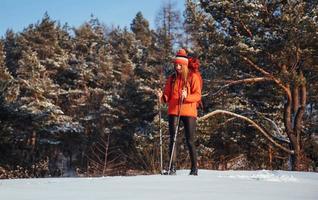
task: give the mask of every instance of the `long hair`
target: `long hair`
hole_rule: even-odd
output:
[[[181,72],[181,77],[183,81],[184,85],[183,87],[187,86],[186,85],[189,73],[189,70],[187,65],[182,65]]]

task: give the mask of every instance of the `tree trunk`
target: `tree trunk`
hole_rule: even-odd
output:
[[[37,135],[35,131],[33,131],[32,134],[31,142],[32,150],[33,152],[35,149],[36,143],[36,139]]]
[[[303,116],[305,111],[306,103],[306,97],[307,93],[306,88],[305,79],[301,71],[299,75],[301,81],[300,85],[295,85],[291,96],[291,93],[287,94],[287,101],[284,108],[284,123],[286,130],[286,132],[290,140],[290,149],[294,151],[294,153],[291,157],[291,170],[305,170],[305,158],[304,153],[302,149],[301,132],[302,132]],[[287,88],[291,88],[288,85]]]
[[[284,124],[286,133],[290,141],[290,149],[295,152],[296,145],[297,143],[296,138],[293,132],[292,123],[292,102],[296,102],[292,100],[295,95],[293,95],[291,94],[290,85],[288,85],[286,86],[287,90],[286,96],[287,100],[284,106]],[[290,161],[291,168],[290,168],[293,172],[295,169],[296,157],[298,157],[294,154],[291,154]]]
[[[300,86],[296,85],[293,87],[292,94],[292,109],[293,115],[296,113],[299,107],[299,87]]]
[[[296,137],[295,151],[296,159],[295,166],[296,170],[303,170],[306,168],[305,157],[304,153],[302,149],[302,141],[301,134],[302,132],[303,118],[305,111],[306,103],[307,89],[306,91],[305,79],[302,73],[300,73],[301,84],[299,88],[300,92],[299,93],[300,104],[295,114],[294,125],[294,133]]]
[[[274,154],[272,146],[270,144],[268,149],[269,163],[269,169],[272,170],[273,168],[272,162],[273,160],[273,152]]]

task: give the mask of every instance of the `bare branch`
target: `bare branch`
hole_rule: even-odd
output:
[[[255,69],[271,79],[280,87],[284,90],[287,96],[291,95],[290,94],[290,89],[289,89],[285,86],[284,85],[281,81],[265,70],[257,65],[249,59],[247,57],[243,56],[240,57],[245,61],[251,66]]]
[[[94,158],[95,158],[99,161],[97,162],[103,163],[103,162],[100,158],[100,157],[95,150],[91,148],[92,149],[91,153],[93,154]],[[96,150],[96,147],[95,148]],[[102,153],[103,153],[103,152],[102,151]]]
[[[260,72],[266,76],[272,77],[272,75],[268,72],[266,71],[262,68],[257,65],[249,59],[247,57],[243,56],[240,57],[251,66],[256,69],[256,70]]]
[[[103,176],[105,174],[107,167],[108,162],[107,164],[108,158],[108,152],[110,144],[109,145],[110,141],[110,132],[107,137],[107,141],[105,145],[106,145],[105,153],[104,157],[104,161]]]
[[[251,31],[241,19],[237,19],[239,20],[239,22],[247,34],[250,38],[253,38],[253,35]]]
[[[286,152],[290,154],[294,154],[294,151],[292,151],[286,148],[278,143],[262,128],[252,120],[244,116],[238,114],[223,110],[216,110],[203,116],[197,119],[197,122],[203,121],[215,115],[219,115],[220,114],[233,116],[241,119],[246,121],[251,124],[258,130],[273,144],[277,147]]]
[[[233,86],[231,85],[246,84],[252,84],[260,82],[273,81],[273,79],[269,77],[257,77],[253,78],[249,78],[240,80],[230,81],[225,85],[221,87],[218,91],[212,94],[214,96],[218,94],[223,90],[228,87]]]

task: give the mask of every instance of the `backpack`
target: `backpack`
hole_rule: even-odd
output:
[[[203,80],[201,74],[199,70],[200,66],[200,62],[198,58],[196,57],[188,57],[189,64],[188,65],[188,66],[190,73],[193,73],[198,75],[200,82],[201,90],[202,92],[203,86]],[[205,108],[203,106],[202,100],[200,100],[197,104],[197,108],[201,108],[201,109]]]

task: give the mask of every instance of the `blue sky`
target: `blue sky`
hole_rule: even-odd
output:
[[[77,27],[84,22],[89,20],[92,13],[98,19],[107,25],[118,25],[122,27],[126,26],[130,28],[130,24],[138,11],[142,12],[144,17],[149,21],[152,28],[154,27],[154,20],[161,6],[169,0],[0,0],[0,37],[4,35],[7,29],[10,28],[15,32],[20,32],[31,23],[35,23],[42,19],[43,15],[47,11],[50,17],[54,20],[59,21],[63,24],[67,22],[71,26]],[[184,0],[170,0],[177,4],[177,8],[182,12],[184,8]]]

